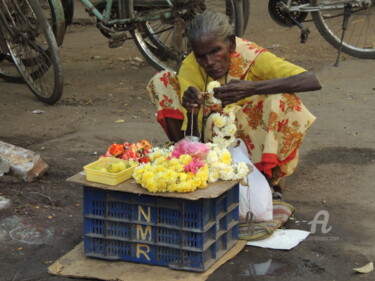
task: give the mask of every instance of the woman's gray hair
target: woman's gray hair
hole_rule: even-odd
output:
[[[186,28],[186,35],[190,43],[191,42],[195,42],[199,40],[203,37],[207,35],[212,36],[217,39],[225,41],[229,38],[228,37],[234,33],[233,27],[230,23],[228,16],[224,14],[212,11],[206,10],[202,14],[198,15],[190,22]]]

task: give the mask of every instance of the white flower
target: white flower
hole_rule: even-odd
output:
[[[238,175],[242,178],[246,176],[249,172],[249,168],[245,162],[238,162],[236,166],[237,171]]]
[[[221,84],[217,81],[211,81],[207,86],[207,90],[208,94],[206,97],[206,104],[209,105],[220,105],[222,104],[221,100],[214,97],[214,93],[213,89],[221,86]]]
[[[234,124],[230,124],[221,129],[222,134],[225,136],[232,136],[236,133],[237,129],[237,126]]]
[[[214,163],[219,161],[219,159],[218,154],[214,151],[210,150],[207,155],[207,158],[206,159],[208,163]]]
[[[224,180],[231,180],[235,177],[233,169],[233,167],[229,165],[227,165],[227,166],[223,168],[220,172],[220,178]]]
[[[217,127],[213,127],[213,132],[215,136],[221,137],[221,138],[226,136],[223,132],[222,130]]]
[[[229,118],[218,113],[214,113],[213,115],[212,113],[212,120],[214,124],[215,127],[220,128],[224,127],[227,124],[229,120]]]
[[[213,89],[217,87],[219,87],[222,85],[217,81],[212,81],[208,83],[207,87],[207,91],[213,93]]]
[[[222,148],[226,147],[227,143],[225,139],[226,138],[224,138],[220,136],[214,136],[213,139],[213,143],[217,144],[218,146]]]

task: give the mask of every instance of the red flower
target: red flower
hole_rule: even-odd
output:
[[[121,144],[117,144],[115,143],[113,144],[109,147],[108,152],[112,155],[117,157],[118,156],[122,154],[124,150],[124,146]]]
[[[146,156],[142,157],[138,160],[140,163],[149,163],[149,158]]]

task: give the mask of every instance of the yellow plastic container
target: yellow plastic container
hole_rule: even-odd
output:
[[[116,185],[129,179],[130,179],[135,168],[138,164],[133,161],[129,161],[111,157],[104,157],[83,167],[86,174],[86,180],[89,181],[111,185]],[[108,172],[108,168],[110,170],[113,164],[118,164],[122,161],[126,168],[129,164],[131,167],[121,171],[117,172]]]

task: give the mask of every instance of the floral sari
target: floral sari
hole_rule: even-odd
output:
[[[281,177],[287,176],[293,173],[298,163],[298,150],[309,127],[314,122],[315,118],[302,103],[300,99],[294,94],[288,93],[269,95],[256,95],[237,102],[242,108],[236,113],[237,129],[236,136],[245,142],[251,160],[259,170],[273,180],[272,184],[276,184]],[[184,61],[177,76],[170,72],[164,71],[157,74],[150,80],[147,89],[157,110],[157,120],[167,133],[165,118],[184,120],[182,130],[186,130],[187,119],[185,110],[181,105],[182,93],[191,85],[203,92],[206,91],[207,84],[212,80],[198,64],[192,52]],[[231,55],[230,69],[226,76],[218,80],[222,85],[233,79],[257,81],[281,78],[299,74],[307,70],[279,58],[253,43],[236,37],[236,50]],[[203,130],[205,143],[212,141],[213,133],[213,127],[210,114],[221,109],[216,106],[205,106],[198,117],[200,130]]]

